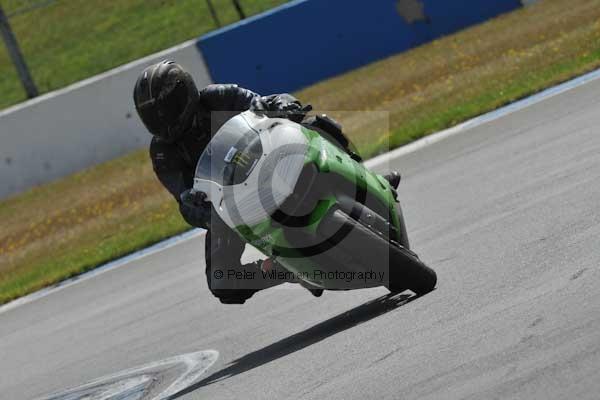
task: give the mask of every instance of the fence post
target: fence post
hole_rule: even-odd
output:
[[[209,10],[215,23],[217,28],[221,27],[221,23],[219,19],[213,4],[212,1],[213,0],[206,0]]]
[[[0,4],[0,33],[2,36],[10,56],[17,70],[19,76],[28,98],[32,98],[38,96],[38,91],[27,67],[26,63],[20,50],[17,41],[11,28],[8,20]]]
[[[246,16],[239,2],[239,0],[232,0],[233,3],[236,9],[239,16],[240,20],[242,20],[246,18]]]

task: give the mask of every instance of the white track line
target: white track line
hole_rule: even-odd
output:
[[[479,116],[451,128],[430,135],[404,146],[366,161],[365,164],[369,169],[388,164],[392,160],[413,152],[473,128],[516,112],[560,94],[591,82],[600,79],[600,69],[599,69],[558,85],[494,111]],[[12,301],[0,307],[0,314],[56,292],[70,286],[115,269],[134,261],[152,255],[181,243],[201,236],[206,231],[199,229],[195,229],[178,236],[171,238],[145,249],[108,263],[91,271]]]
[[[104,386],[109,392],[102,392],[102,399],[115,399],[128,398],[127,393],[136,388],[143,388],[149,380],[160,380],[165,379],[164,372],[171,368],[181,365],[185,366],[186,370],[172,381],[170,385],[160,393],[152,397],[152,400],[159,400],[166,399],[182,391],[198,381],[201,376],[216,362],[219,356],[219,352],[215,350],[206,350],[181,355],[135,367],[92,381],[78,387],[69,389],[65,391],[44,397],[39,400],[92,398],[93,394]],[[169,382],[161,382],[158,384],[164,384]]]

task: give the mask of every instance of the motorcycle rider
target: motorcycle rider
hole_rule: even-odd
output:
[[[154,170],[159,180],[179,204],[180,213],[186,222],[193,226],[207,229],[205,252],[207,281],[212,294],[225,304],[241,304],[259,290],[282,282],[261,281],[259,273],[251,288],[220,288],[219,283],[213,279],[214,267],[242,270],[257,270],[263,262],[242,265],[240,259],[246,244],[214,214],[211,213],[211,204],[206,202],[194,203],[185,197],[192,185],[197,161],[210,140],[213,133],[226,121],[237,114],[250,109],[283,113],[291,118],[302,119],[305,113],[300,102],[290,94],[280,94],[262,97],[251,91],[232,84],[222,84],[210,85],[198,91],[190,74],[173,61],[165,60],[145,68],[136,82],[133,96],[137,112],[145,126],[153,136],[150,147],[150,156]],[[312,290],[315,296],[323,292]]]

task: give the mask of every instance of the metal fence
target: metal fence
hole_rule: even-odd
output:
[[[0,108],[60,87],[178,43],[286,2],[288,0],[0,0],[0,31],[4,46],[0,45]]]

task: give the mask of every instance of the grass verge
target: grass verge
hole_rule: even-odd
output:
[[[316,85],[298,93],[299,98],[311,100],[316,109],[333,110],[389,110],[391,132],[371,129],[359,119],[344,119],[347,113],[340,114],[340,118],[353,139],[366,155],[372,155],[403,144],[499,107],[600,66],[600,0],[543,0],[530,7],[524,8],[410,51]]]
[[[339,113],[343,124],[364,154],[373,155],[431,133],[450,126],[600,66],[600,0],[544,0],[535,5],[497,18],[483,24],[303,90],[296,95],[322,110],[389,110],[391,118],[389,130],[373,129],[373,125],[348,113]],[[143,247],[189,228],[178,215],[174,202],[155,179],[145,151],[139,151],[123,158],[100,165],[54,183],[40,187],[0,203],[0,220],[3,228],[0,234],[0,304]]]

